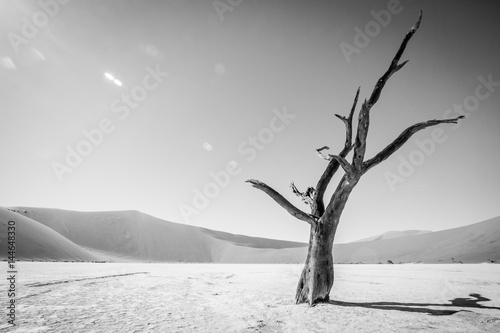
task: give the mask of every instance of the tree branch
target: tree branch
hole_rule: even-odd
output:
[[[346,173],[348,179],[352,178],[354,176],[355,172],[353,168],[346,159],[340,156],[334,155],[329,155],[332,159],[337,160],[337,161],[344,170]]]
[[[334,194],[338,192],[344,185],[347,181],[347,177],[345,173],[344,175],[339,182],[335,191],[334,190]]]
[[[313,225],[316,221],[314,217],[304,212],[297,208],[293,205],[279,193],[270,187],[266,184],[257,180],[252,179],[245,181],[249,183],[254,187],[264,192],[270,196],[273,200],[286,210],[293,216],[300,220],[307,222],[309,224]]]
[[[305,192],[300,192],[297,188],[293,182],[291,182],[290,186],[292,190],[292,192],[300,198],[303,202],[312,207],[313,203],[313,198],[315,190],[311,187],[308,187]]]
[[[330,160],[332,159],[322,153],[323,150],[328,150],[329,148],[328,146],[324,146],[318,149],[316,149],[316,152],[319,157],[326,160]]]
[[[352,163],[354,169],[360,172],[364,158],[365,153],[366,149],[366,140],[368,132],[369,126],[369,112],[370,110],[365,99],[360,112],[358,116],[358,120],[357,133],[355,142],[354,147],[354,151]]]
[[[338,184],[337,188],[333,194],[322,218],[323,221],[333,221],[337,223],[344,208],[349,195],[359,180],[360,175],[356,175],[353,179],[349,180],[347,179],[347,175],[344,175]]]
[[[334,115],[343,121],[345,125],[346,129],[346,138],[345,143],[344,150],[351,149],[352,149],[352,121],[354,112],[357,105],[358,100],[360,91],[360,87],[358,87],[352,107],[350,112],[347,118],[343,116],[336,114]],[[344,155],[344,157],[348,155],[346,154],[338,154],[340,155]]]
[[[371,95],[368,101],[368,107],[371,108],[378,100],[380,96],[382,90],[388,80],[391,76],[402,68],[408,61],[398,64],[401,57],[409,41],[418,29],[420,25],[422,17],[422,11],[420,11],[419,19],[406,35],[399,48],[388,69],[384,74],[377,82]]]
[[[363,165],[363,173],[385,160],[390,156],[408,141],[412,135],[419,131],[428,127],[433,126],[444,123],[457,123],[459,119],[463,119],[465,117],[463,115],[458,117],[450,119],[436,120],[431,120],[424,122],[418,123],[410,127],[405,130],[390,144],[380,152],[371,159],[366,161]]]
[[[331,159],[317,184],[312,209],[312,215],[318,217],[324,213],[325,207],[323,200],[326,189],[333,176],[337,171],[340,165],[337,160]],[[354,112],[357,105],[359,95],[360,91],[360,87],[358,87],[350,112],[347,118],[336,114],[336,116],[344,122],[346,129],[346,139],[344,148],[339,154],[339,156],[345,158],[353,148],[352,141],[352,121]],[[323,157],[325,156],[321,152],[324,147],[316,151]]]
[[[363,166],[364,157],[366,149],[366,140],[368,132],[370,115],[369,114],[372,107],[379,99],[383,88],[390,77],[402,68],[409,61],[405,61],[399,65],[399,61],[409,41],[418,29],[422,18],[422,11],[421,11],[417,22],[406,35],[391,63],[386,72],[380,77],[375,86],[369,99],[364,102],[358,118],[358,124],[356,140],[355,139],[354,154],[352,164],[355,170],[360,172]]]

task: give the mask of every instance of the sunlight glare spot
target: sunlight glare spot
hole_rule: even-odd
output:
[[[113,80],[113,81],[116,85],[121,86],[122,86],[122,82],[116,79]]]
[[[226,71],[225,67],[222,63],[218,63],[217,65],[216,63],[215,70],[216,74],[221,75],[223,75]]]
[[[146,53],[151,56],[156,57],[158,55],[158,51],[156,47],[155,46],[150,44],[146,48]]]
[[[203,148],[208,151],[212,151],[213,150],[213,146],[207,142],[206,141],[203,145]]]
[[[38,49],[34,48],[33,47],[33,51],[38,58],[43,61],[47,60],[46,59],[45,57]]]
[[[111,74],[106,72],[105,74],[104,74],[106,78],[110,80],[114,80],[113,74],[112,76]]]
[[[0,63],[5,69],[12,70],[16,70],[16,67],[13,61],[10,57],[5,57],[0,59]]]

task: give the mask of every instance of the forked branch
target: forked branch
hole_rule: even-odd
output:
[[[355,170],[353,168],[346,159],[340,156],[334,155],[329,155],[330,157],[338,162],[345,172],[347,176],[348,179],[352,178],[355,174]]]
[[[406,35],[401,44],[387,71],[383,75],[377,82],[371,95],[368,101],[368,107],[371,108],[378,100],[381,94],[381,92],[386,83],[391,76],[402,68],[408,61],[405,61],[399,65],[399,61],[408,43],[419,27],[422,19],[422,11],[420,11],[419,18],[415,25],[412,27]]]
[[[404,61],[403,63],[399,64],[400,59],[409,41],[418,29],[422,18],[422,13],[421,11],[417,22],[406,35],[391,63],[386,72],[380,77],[375,86],[369,99],[364,102],[358,117],[358,121],[357,134],[355,142],[353,159],[352,164],[355,169],[359,172],[361,171],[366,149],[366,140],[369,128],[370,111],[373,105],[377,102],[386,83],[391,76],[402,68],[408,61]]]
[[[304,221],[311,225],[315,223],[314,217],[302,211],[296,207],[292,204],[280,194],[266,184],[257,180],[251,179],[246,181],[246,182],[250,183],[254,187],[264,192],[269,195],[272,199],[293,216],[300,220]]]
[[[317,184],[312,209],[312,215],[318,217],[324,213],[325,207],[323,199],[324,198],[324,194],[332,178],[338,170],[340,165],[338,161],[327,157],[321,153],[322,150],[327,148],[326,146],[317,150],[318,155],[330,161]],[[353,148],[352,141],[352,121],[354,112],[356,108],[360,92],[360,88],[358,87],[350,112],[347,118],[336,114],[335,116],[342,120],[344,122],[346,129],[346,138],[344,147],[338,156],[345,158]]]

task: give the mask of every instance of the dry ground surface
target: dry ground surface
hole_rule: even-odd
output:
[[[333,301],[313,307],[293,304],[294,292],[302,265],[214,264],[124,264],[18,262],[16,327],[9,326],[4,315],[0,324],[0,331],[13,332],[417,332],[424,331],[447,332],[500,332],[500,265],[487,264],[455,265],[336,265],[336,280],[331,296]],[[2,309],[7,303],[7,283],[4,277],[0,283]],[[8,266],[3,263],[5,275]]]

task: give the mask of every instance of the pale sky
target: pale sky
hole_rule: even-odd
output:
[[[0,154],[0,205],[46,207],[85,211],[138,210],[162,219],[239,234],[307,242],[309,225],[292,217],[267,196],[243,181],[254,178],[267,183],[304,211],[309,209],[288,189],[291,180],[302,190],[315,185],[327,163],[316,155],[314,150],[327,144],[336,155],[344,145],[344,126],[333,114],[348,114],[357,88],[361,86],[361,100],[369,96],[377,79],[384,73],[407,31],[416,21],[420,8],[424,13],[422,24],[402,57],[411,61],[389,81],[372,113],[367,153],[368,159],[387,145],[405,128],[420,121],[458,116],[459,108],[471,115],[457,126],[442,124],[440,133],[431,128],[419,133],[394,155],[364,176],[349,198],[335,241],[339,244],[392,230],[441,230],[470,224],[500,215],[500,179],[498,175],[500,135],[499,1],[272,1],[268,0],[172,1],[5,1],[0,1]],[[213,179],[214,173],[220,176],[218,185]]]

